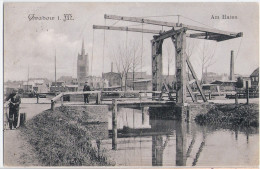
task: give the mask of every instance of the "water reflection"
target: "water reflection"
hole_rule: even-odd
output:
[[[212,126],[199,126],[192,122],[188,123],[181,120],[162,120],[154,118],[152,119],[149,118],[149,112],[148,108],[142,109],[120,109],[118,113],[118,131],[117,150],[109,152],[109,156],[115,161],[117,165],[128,166],[258,166],[259,163],[258,158],[259,141],[258,136],[258,129],[246,129],[236,128],[232,130],[230,129]],[[97,142],[101,149],[111,149],[111,136],[110,139],[101,140],[101,142]],[[111,119],[108,119],[109,125],[108,127],[110,131],[112,127]]]

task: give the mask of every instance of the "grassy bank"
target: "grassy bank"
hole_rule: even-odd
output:
[[[77,118],[77,112],[70,112],[65,109],[58,108],[53,112],[48,110],[36,116],[32,120],[28,121],[25,127],[21,128],[21,130],[35,150],[37,156],[44,166],[103,166],[112,165],[112,162],[109,162],[106,156],[101,153],[96,149],[92,147],[90,139],[92,134],[88,131],[88,127],[81,125],[82,118]]]
[[[259,125],[259,105],[257,104],[248,104],[250,105],[241,104],[237,105],[233,104],[217,104],[210,109],[208,113],[204,114],[199,114],[196,116],[195,121],[201,125],[214,125],[229,126],[250,127],[258,127]]]

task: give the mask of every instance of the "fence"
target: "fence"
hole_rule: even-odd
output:
[[[172,92],[152,91],[81,91],[79,92],[63,92],[56,96],[51,100],[51,110],[54,110],[55,105],[58,101],[62,103],[60,104],[63,105],[64,99],[64,97],[72,95],[85,95],[83,94],[96,95],[93,97],[96,97],[96,104],[101,104],[103,100],[104,101],[112,101],[116,96],[117,100],[119,100],[124,101],[133,99],[134,100],[139,99],[140,101],[143,99],[153,99],[151,100],[158,99],[163,99],[161,98],[172,96],[170,97],[173,101],[176,97],[171,95],[176,92]],[[167,94],[167,96],[166,96],[162,94]]]

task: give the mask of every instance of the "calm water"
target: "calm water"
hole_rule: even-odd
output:
[[[118,115],[118,139],[117,150],[111,150],[112,146],[112,138],[101,140],[101,149],[109,149],[109,156],[115,161],[117,165],[126,166],[252,166],[258,166],[259,139],[258,129],[247,130],[243,129],[235,130],[199,126],[194,123],[182,123],[176,120],[162,120],[156,119],[150,120],[149,115],[148,108],[144,108],[142,116],[142,110],[124,108],[119,110]],[[112,125],[111,114],[108,120],[109,131],[112,129]]]

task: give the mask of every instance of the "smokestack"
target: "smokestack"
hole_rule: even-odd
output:
[[[111,72],[113,72],[113,62],[111,62]]]
[[[230,80],[234,80],[234,52],[235,51],[231,50],[231,54],[230,67]]]

